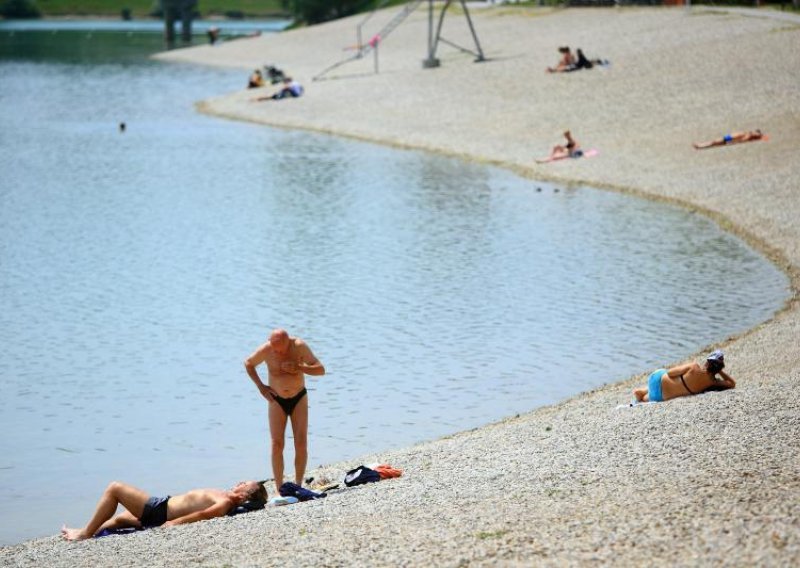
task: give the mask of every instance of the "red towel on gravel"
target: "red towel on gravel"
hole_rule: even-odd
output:
[[[373,469],[378,472],[382,480],[384,479],[391,478],[400,477],[404,471],[394,468],[388,464],[380,464]]]

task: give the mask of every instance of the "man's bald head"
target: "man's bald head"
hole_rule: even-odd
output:
[[[274,351],[280,354],[285,354],[289,347],[290,341],[288,332],[284,329],[280,328],[276,328],[271,333],[269,339],[270,345]]]

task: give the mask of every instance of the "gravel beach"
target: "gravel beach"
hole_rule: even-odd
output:
[[[251,102],[257,92],[244,91],[197,103],[201,112],[292,129],[305,129],[446,154],[506,167],[533,179],[582,184],[679,204],[711,218],[764,253],[791,276],[792,298],[770,321],[722,344],[736,390],[626,408],[632,387],[644,384],[649,368],[636,377],[607,376],[605,386],[550,407],[439,440],[310,472],[340,480],[347,466],[381,461],[406,470],[402,478],[332,492],[326,499],[185,526],[70,544],[55,536],[0,548],[1,566],[384,566],[677,565],[800,566],[800,396],[794,382],[800,380],[800,104],[800,18],[768,17],[762,11],[712,12],[702,8],[544,9],[496,6],[471,12],[487,61],[474,64],[472,56],[442,44],[439,69],[424,69],[428,16],[422,7],[381,43],[378,75],[372,57],[340,67],[318,82],[311,78],[346,55],[362,16],[290,32],[174,51],[157,56],[163,60],[240,67],[244,84],[251,69],[274,63],[305,85],[305,97],[277,102]],[[546,74],[544,68],[557,62],[559,45],[581,47],[590,58],[610,59],[611,66],[568,74]],[[585,148],[598,148],[597,157],[536,165],[568,127]],[[769,141],[696,151],[690,143],[757,127],[769,133]],[[465,20],[454,10],[445,21],[443,36],[461,46],[472,46]],[[400,8],[376,14],[370,29],[376,30]]]

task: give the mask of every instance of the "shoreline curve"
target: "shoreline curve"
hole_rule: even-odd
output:
[[[800,22],[750,18],[736,14],[659,8],[545,10],[497,7],[472,13],[489,61],[476,70],[463,54],[443,53],[441,69],[422,71],[418,46],[427,20],[419,9],[381,47],[381,75],[369,75],[370,61],[356,63],[340,80],[309,82],[351,33],[358,18],[212,48],[204,46],[159,55],[160,59],[251,68],[270,62],[287,68],[306,85],[306,96],[295,101],[255,104],[246,90],[198,104],[201,112],[283,128],[304,129],[459,157],[503,167],[536,180],[577,183],[675,204],[702,213],[767,256],[791,278],[789,300],[771,319],[724,342],[738,389],[636,408],[616,408],[643,377],[609,377],[609,383],[556,404],[472,430],[365,459],[387,461],[407,471],[403,478],[332,494],[325,500],[165,530],[72,545],[51,537],[0,549],[2,564],[68,566],[197,565],[432,565],[455,566],[611,564],[618,565],[795,565],[800,563],[800,396],[787,387],[800,379],[800,164],[793,149],[800,146],[800,88]],[[556,57],[555,46],[576,43],[613,63],[611,68],[552,77],[541,72]],[[599,158],[536,166],[532,155],[545,153],[568,126],[581,141],[603,149]],[[760,127],[770,133],[771,141],[696,152],[690,141],[719,136],[722,130]],[[444,30],[465,45],[469,37],[455,26]],[[450,98],[458,103],[431,106]]]

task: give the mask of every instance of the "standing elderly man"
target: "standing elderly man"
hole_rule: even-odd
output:
[[[275,487],[278,492],[283,482],[284,464],[283,453],[287,420],[291,420],[295,451],[295,484],[302,486],[307,462],[308,404],[307,391],[305,387],[305,374],[320,376],[325,375],[325,369],[304,341],[296,337],[292,337],[283,329],[274,329],[270,335],[269,339],[247,358],[244,363],[247,373],[265,399],[269,402],[268,411],[271,440],[271,458]],[[263,383],[256,369],[260,363],[265,363],[268,371],[268,385]]]

